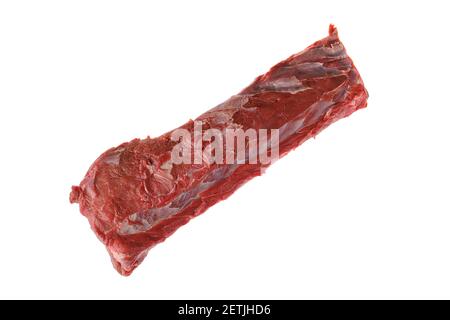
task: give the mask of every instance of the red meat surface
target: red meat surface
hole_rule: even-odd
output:
[[[70,198],[71,203],[79,203],[80,211],[88,220],[97,237],[105,244],[115,268],[121,275],[130,275],[143,260],[151,248],[163,241],[191,219],[199,215],[216,203],[228,197],[243,184],[261,173],[270,163],[255,163],[239,162],[231,164],[204,161],[193,164],[177,164],[172,161],[171,154],[178,142],[171,138],[174,130],[157,138],[135,139],[106,151],[93,163],[79,186],[72,187]],[[332,123],[367,105],[368,94],[358,72],[340,40],[336,29],[330,25],[329,35],[300,52],[277,64],[238,94],[198,117],[195,121],[201,122],[203,131],[213,128],[223,132],[227,129],[279,129],[278,149],[280,158]],[[181,127],[189,132],[194,131],[194,121],[189,121]]]

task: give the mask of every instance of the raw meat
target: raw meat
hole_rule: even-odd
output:
[[[157,138],[136,139],[106,151],[94,162],[80,185],[72,187],[70,202],[79,204],[81,213],[86,216],[94,232],[107,248],[114,266],[121,275],[129,275],[143,261],[149,250],[175,232],[178,228],[216,203],[228,197],[243,184],[261,173],[271,162],[248,163],[252,151],[248,151],[243,158],[232,163],[213,162],[203,159],[192,164],[174,162],[173,149],[181,144],[173,138],[174,130]],[[337,31],[331,24],[328,36],[276,65],[238,94],[180,128],[191,134],[198,123],[202,124],[201,133],[212,128],[223,134],[227,129],[278,129],[278,150],[280,158],[335,121],[349,115],[355,111],[366,106],[368,94],[357,71],[339,39]],[[264,147],[271,157],[273,149],[267,150],[275,144],[271,133],[268,142]],[[207,142],[200,150],[209,147]],[[239,151],[233,148],[231,153]],[[263,155],[258,153],[257,158]]]

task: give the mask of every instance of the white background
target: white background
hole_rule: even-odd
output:
[[[308,298],[450,298],[449,115],[449,30],[447,1],[158,1],[0,1],[0,298]],[[68,200],[71,185],[79,183],[93,160],[106,149],[136,137],[155,137],[186,122],[231,96],[279,61],[326,36],[329,22],[336,23],[341,37],[362,76],[370,94],[369,107],[337,123],[272,166],[265,175],[252,180],[227,200],[208,210],[151,251],[144,263],[128,279],[118,275],[111,265],[105,249],[90,230],[88,223]]]

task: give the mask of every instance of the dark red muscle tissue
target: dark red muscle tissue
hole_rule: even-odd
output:
[[[191,219],[199,215],[216,203],[226,198],[247,181],[260,174],[268,164],[227,164],[203,162],[199,164],[171,164],[171,151],[177,143],[170,137],[173,131],[156,138],[136,139],[106,151],[94,162],[79,186],[72,187],[70,202],[79,204],[81,213],[87,217],[94,232],[107,248],[114,266],[121,275],[129,275],[143,260],[151,248],[163,241]],[[329,36],[313,44],[304,50],[277,64],[238,94],[200,116],[196,121],[201,121],[203,129],[216,128],[222,131],[229,128],[279,129],[279,152],[280,158],[332,123],[366,106],[368,95],[359,74],[345,50],[334,27],[330,25]],[[190,132],[194,131],[194,122],[190,121],[181,127]]]

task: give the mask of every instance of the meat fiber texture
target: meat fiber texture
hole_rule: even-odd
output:
[[[135,139],[108,150],[94,162],[79,186],[73,186],[69,201],[79,204],[80,211],[88,220],[94,232],[107,248],[114,266],[120,274],[127,276],[143,261],[150,249],[170,236],[180,227],[218,202],[225,199],[246,182],[262,173],[270,163],[212,163],[204,160],[199,164],[174,164],[171,155],[177,141],[172,140],[172,131],[157,138]],[[256,78],[252,84],[223,103],[180,127],[193,133],[195,121],[203,123],[203,130],[214,128],[222,132],[228,128],[279,129],[278,149],[280,158],[332,123],[366,106],[368,95],[360,76],[339,38],[336,28],[331,24],[328,36],[271,68],[267,73]]]

